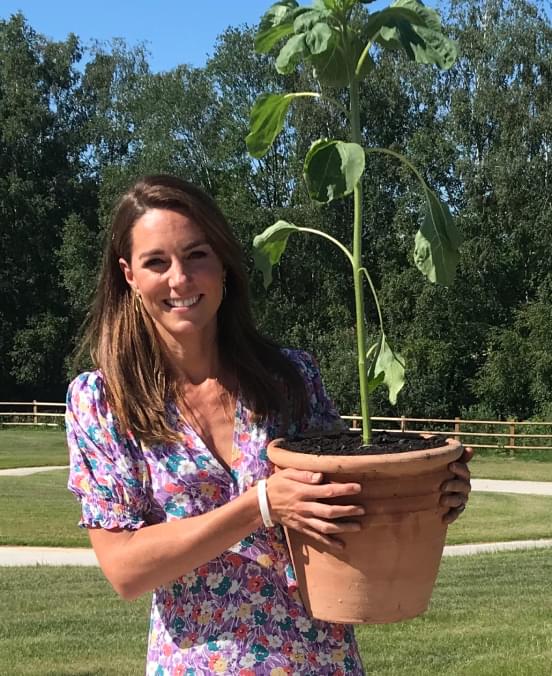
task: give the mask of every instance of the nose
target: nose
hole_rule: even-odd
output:
[[[175,262],[171,267],[169,274],[169,284],[170,288],[177,288],[183,284],[190,281],[191,277],[190,273],[181,262]]]

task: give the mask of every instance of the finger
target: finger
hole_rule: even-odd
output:
[[[461,507],[451,509],[446,513],[444,515],[442,520],[445,524],[449,525],[458,519],[461,515],[465,509],[465,505],[459,506]]]
[[[469,468],[467,464],[457,461],[449,464],[448,469],[455,474],[467,480],[471,477],[471,473]]]
[[[465,506],[466,502],[466,496],[455,493],[448,494],[442,495],[439,501],[439,504],[444,507],[457,508]]]
[[[444,482],[441,486],[441,493],[460,493],[464,495],[468,495],[471,491],[471,486],[469,482],[459,479],[452,479]]]
[[[361,530],[361,524],[355,521],[328,521],[321,519],[311,518],[305,520],[305,525],[309,528],[325,535],[330,535],[338,533],[357,532]]]
[[[323,481],[323,474],[320,472],[315,472],[304,470],[299,470],[292,468],[287,468],[281,472],[280,475],[295,481],[308,484],[318,484]]]
[[[362,489],[361,483],[344,483],[332,482],[330,483],[324,484],[317,486],[314,492],[316,499],[324,499],[354,495],[360,493]]]
[[[471,447],[464,447],[463,453],[461,457],[460,457],[458,461],[462,463],[468,463],[473,458],[474,454],[474,449]]]
[[[337,519],[349,517],[362,516],[365,514],[365,510],[362,506],[356,505],[331,505],[319,502],[305,502],[302,508],[302,513],[305,515],[310,515],[324,519]]]

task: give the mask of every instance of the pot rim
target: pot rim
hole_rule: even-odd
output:
[[[422,467],[426,470],[433,466],[437,467],[445,465],[458,459],[463,454],[463,447],[460,441],[453,438],[446,438],[447,445],[427,449],[397,453],[365,455],[332,455],[308,454],[289,450],[278,444],[285,443],[285,438],[281,437],[275,439],[268,444],[267,450],[270,460],[279,467],[292,467],[303,470],[327,472],[332,471],[361,472],[370,469],[382,469],[394,467],[398,468],[407,464]],[[437,435],[427,434],[421,436],[428,438]]]

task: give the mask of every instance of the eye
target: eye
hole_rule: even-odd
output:
[[[152,259],[147,259],[144,264],[144,267],[149,268],[161,267],[161,266],[165,265],[165,261],[159,258],[150,258]]]
[[[206,250],[198,249],[199,250],[194,250],[190,253],[188,257],[191,259],[197,259],[206,257],[208,254]]]

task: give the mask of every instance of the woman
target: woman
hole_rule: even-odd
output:
[[[307,353],[281,349],[257,333],[250,313],[247,279],[239,247],[217,205],[197,187],[171,176],[150,176],[139,181],[122,198],[115,212],[86,341],[98,370],[78,376],[68,388],[67,428],[71,457],[69,488],[81,499],[83,519],[104,574],[122,597],[130,600],[154,589],[146,674],[319,674],[364,673],[351,629],[309,619],[299,598],[281,528],[264,525],[270,521],[300,530],[339,550],[339,534],[360,528],[362,509],[354,505],[328,506],[319,501],[331,495],[352,496],[360,490],[359,484],[324,485],[322,475],[289,470],[273,474],[265,452],[268,441],[280,434],[335,427],[341,421],[324,390],[316,364]],[[469,490],[469,473],[464,463],[454,463],[456,478],[443,487],[442,504],[451,508],[444,518],[453,521],[465,504]]]

